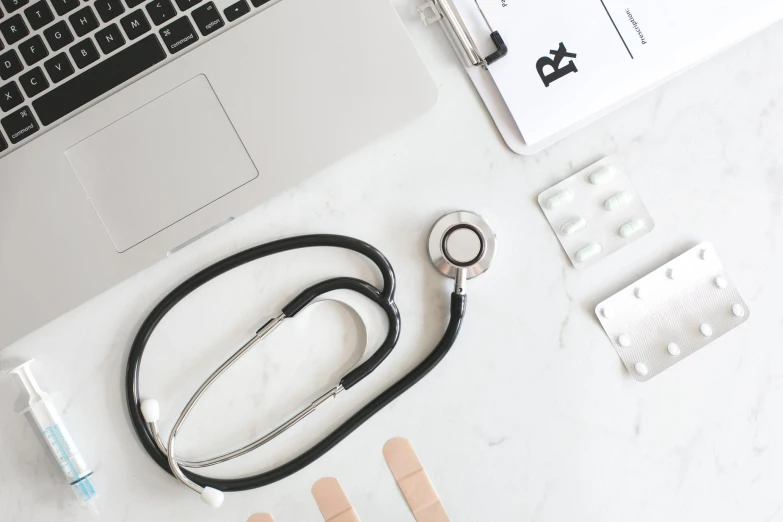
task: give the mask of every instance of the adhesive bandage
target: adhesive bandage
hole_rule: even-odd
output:
[[[669,262],[597,305],[596,314],[605,331],[630,374],[638,381],[646,381],[748,320],[749,311],[738,291],[727,276],[711,244],[704,242]]]
[[[271,515],[267,513],[257,513],[252,515],[248,518],[247,522],[274,522],[274,521]]]
[[[317,481],[312,488],[311,492],[326,522],[359,522],[358,516],[351,505],[341,486],[336,478],[327,477]]]
[[[617,250],[649,233],[654,227],[654,222],[618,158],[614,156],[609,156],[575,174],[541,193],[537,199],[552,228],[573,265],[578,269],[582,269],[602,259]]]
[[[384,457],[417,522],[451,522],[430,480],[416,454],[409,440],[402,438],[395,438],[386,443],[383,450]]]

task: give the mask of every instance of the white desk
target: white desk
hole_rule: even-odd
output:
[[[382,445],[394,436],[410,437],[454,521],[783,521],[783,324],[780,299],[783,259],[783,25],[773,27],[536,156],[519,158],[506,149],[440,30],[422,28],[411,1],[394,0],[442,92],[437,107],[414,124],[357,153],[174,256],[95,299],[2,352],[2,368],[33,356],[42,386],[61,393],[57,400],[102,492],[100,520],[153,521],[183,520],[241,522],[256,511],[270,511],[278,522],[322,521],[309,489],[319,477],[338,476],[363,521],[413,521],[381,454]],[[137,325],[165,291],[202,266],[245,247],[274,238],[310,232],[344,233],[365,239],[385,251],[397,271],[403,329],[398,348],[371,378],[324,409],[282,443],[214,473],[247,472],[279,463],[333,425],[422,359],[443,331],[450,284],[430,267],[423,246],[428,228],[442,212],[462,207],[482,212],[498,233],[500,253],[489,273],[469,283],[468,317],[456,347],[432,374],[312,466],[262,490],[229,495],[219,512],[204,506],[194,494],[157,468],[142,450],[130,428],[123,389],[126,355]],[[700,241],[711,240],[751,309],[751,321],[644,385],[627,375],[591,311],[597,302]],[[145,362],[143,388],[163,401],[164,431],[197,385],[258,323],[309,281],[332,273],[375,277],[359,258],[328,252],[315,257],[300,254],[246,267],[177,309],[161,327]],[[325,304],[322,311],[297,319],[253,353],[207,396],[179,438],[182,455],[201,456],[242,443],[325,385],[353,350],[354,334],[342,340],[347,314]],[[656,231],[582,274],[572,268],[534,200],[540,191],[610,152],[619,154],[656,221]],[[20,395],[11,379],[1,379],[0,388],[0,517],[4,521],[91,520],[73,501],[61,475],[26,418],[17,416]]]

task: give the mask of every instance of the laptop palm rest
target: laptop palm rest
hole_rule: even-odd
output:
[[[117,251],[123,252],[257,177],[258,173],[205,75],[199,75],[157,98],[66,150],[65,154]]]

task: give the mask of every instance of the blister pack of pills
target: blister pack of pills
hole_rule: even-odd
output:
[[[616,156],[608,156],[541,193],[537,199],[546,217],[575,268],[582,270],[654,229],[654,222],[627,174],[622,164]]]
[[[738,291],[726,274],[711,244],[705,241],[669,262],[597,305],[596,315],[627,369],[637,381],[646,381],[748,320],[749,310]]]

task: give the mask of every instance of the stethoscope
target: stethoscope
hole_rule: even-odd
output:
[[[443,358],[455,342],[465,314],[466,301],[465,282],[486,271],[496,253],[496,237],[481,216],[467,211],[457,211],[441,217],[431,229],[427,245],[430,258],[438,272],[456,281],[451,295],[450,320],[441,340],[422,362],[371,401],[319,442],[288,462],[271,470],[247,477],[225,479],[203,476],[189,470],[211,466],[242,456],[274,439],[306,417],[322,404],[361,381],[383,362],[396,345],[400,332],[400,316],[394,298],[396,280],[392,266],[379,250],[357,239],[336,235],[305,235],[274,241],[239,252],[204,269],[177,286],[153,309],[140,328],[130,350],[126,374],[126,396],[131,422],[145,450],[159,466],[197,493],[208,506],[219,507],[223,500],[223,492],[240,491],[261,487],[282,479],[302,469],[321,457],[366,421],[428,374]],[[269,335],[285,320],[292,318],[318,298],[335,290],[353,291],[371,300],[383,310],[388,319],[388,330],[384,340],[375,352],[341,378],[337,385],[268,433],[241,448],[204,460],[188,461],[175,457],[176,437],[189,414],[208,388],[230,367],[254,346]],[[353,251],[365,256],[377,266],[383,278],[382,291],[366,281],[349,277],[332,278],[312,285],[283,307],[280,314],[267,322],[251,338],[208,377],[192,396],[174,424],[166,445],[161,439],[158,424],[160,409],[155,399],[140,400],[139,375],[144,350],[157,326],[169,311],[193,291],[219,276],[249,262],[283,252],[309,247],[334,247]]]

